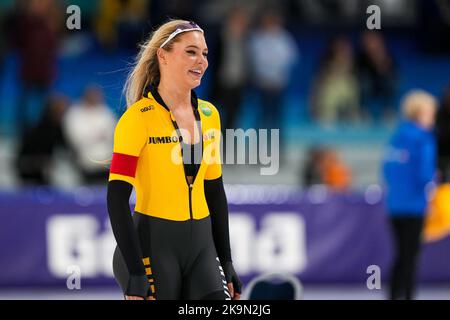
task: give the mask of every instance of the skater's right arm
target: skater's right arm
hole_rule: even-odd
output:
[[[135,111],[129,109],[121,117],[116,127],[114,135],[114,150],[110,168],[110,172],[107,193],[107,204],[109,216],[113,233],[120,251],[126,264],[130,276],[128,284],[124,292],[125,296],[129,298],[145,298],[149,286],[142,258],[143,258],[137,232],[134,226],[129,203],[130,196],[133,188],[137,165],[141,151],[145,144],[146,140],[146,131],[141,119]]]

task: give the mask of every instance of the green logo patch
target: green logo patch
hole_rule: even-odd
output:
[[[204,115],[209,117],[212,113],[211,107],[210,109],[208,106],[203,105],[199,107],[201,108],[201,110]]]

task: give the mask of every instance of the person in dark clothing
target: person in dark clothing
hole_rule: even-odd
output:
[[[361,105],[366,108],[374,122],[379,122],[389,111],[392,115],[395,111],[393,98],[394,99],[396,87],[396,70],[394,61],[392,56],[388,51],[381,35],[373,31],[366,31],[362,37],[361,50],[358,57],[358,70],[361,92]]]
[[[225,134],[225,129],[231,129],[236,127],[236,121],[239,113],[248,79],[248,67],[247,32],[248,20],[247,13],[242,8],[235,8],[230,14],[221,32],[216,50],[217,54],[215,55],[217,68],[215,75],[213,90],[213,98],[218,101],[219,109],[224,111],[226,115],[222,124],[222,129]]]
[[[0,13],[0,110],[4,107],[4,103],[1,89],[3,86],[3,75],[5,62],[5,58],[7,53],[7,40],[6,42],[7,34],[7,24],[5,15],[1,11]]]
[[[450,182],[450,85],[446,88],[440,109],[438,111],[436,119],[437,152],[438,156],[438,165],[440,176],[440,182],[443,183]]]
[[[54,151],[59,146],[64,147],[66,144],[61,125],[63,115],[68,105],[68,99],[60,95],[54,95],[49,98],[45,108],[44,115],[40,121],[36,126],[26,129],[22,134],[16,163],[18,175],[24,185],[50,185],[49,173],[49,169]]]
[[[305,163],[302,168],[301,173],[301,178],[304,187],[310,187],[314,185],[324,183],[322,174],[320,169],[320,165],[326,148],[313,146],[309,149],[307,154],[307,158]]]
[[[46,0],[33,0],[28,2],[20,2],[11,18],[10,25],[11,26],[10,37],[13,47],[18,50],[21,86],[20,94],[18,98],[18,106],[16,110],[17,126],[19,133],[29,127],[31,127],[37,123],[42,114],[43,104],[49,93],[52,84],[56,74],[57,46],[57,29],[52,15],[55,11],[52,1]],[[31,97],[35,105],[31,108],[30,103]]]
[[[405,118],[395,131],[388,145],[385,155],[383,166],[383,172],[387,190],[387,207],[390,217],[395,243],[395,260],[391,271],[390,288],[390,299],[413,299],[415,291],[415,278],[416,266],[420,250],[423,225],[427,207],[427,194],[429,186],[433,181],[436,170],[436,145],[433,130],[436,107],[435,99],[429,94],[419,90],[408,95],[404,101],[402,107]]]

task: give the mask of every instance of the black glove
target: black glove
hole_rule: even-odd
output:
[[[227,283],[232,283],[234,288],[234,292],[241,294],[242,284],[237,274],[234,269],[232,262],[225,262],[223,266],[223,268],[225,276]]]
[[[130,275],[129,281],[128,283],[128,287],[125,293],[125,295],[130,296],[139,296],[145,299],[147,298],[148,292],[150,285],[148,282],[148,279],[146,275],[137,276],[133,275]]]

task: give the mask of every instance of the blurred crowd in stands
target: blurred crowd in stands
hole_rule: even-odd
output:
[[[370,31],[362,33],[360,47],[355,53],[348,38],[341,36],[333,39],[326,50],[320,65],[315,82],[312,98],[311,112],[318,121],[325,124],[332,124],[338,121],[353,122],[366,118],[376,122],[380,121],[383,116],[394,117],[396,113],[395,101],[396,77],[395,63],[385,44],[382,36],[378,33]]]
[[[20,88],[14,112],[16,133],[19,143],[16,166],[23,183],[49,183],[47,173],[55,148],[62,146],[71,152],[75,163],[86,183],[104,181],[107,173],[106,166],[98,163],[110,157],[114,129],[117,118],[103,98],[102,87],[89,84],[79,101],[72,101],[63,94],[53,92],[52,86],[58,76],[58,54],[62,42],[75,34],[65,27],[67,6],[73,4],[81,7],[83,32],[91,33],[104,55],[124,48],[136,53],[138,45],[154,27],[171,17],[194,20],[205,28],[210,52],[211,65],[207,96],[220,108],[224,129],[238,127],[246,93],[252,92],[257,100],[258,128],[283,128],[282,111],[285,106],[286,91],[296,75],[292,73],[301,62],[302,53],[298,44],[301,39],[298,31],[305,25],[349,25],[353,29],[366,20],[365,9],[370,1],[339,1],[304,0],[268,1],[246,1],[237,7],[236,1],[176,0],[167,1],[125,0],[76,0],[72,1],[46,0],[9,0],[0,13],[0,76],[2,72],[4,57],[10,52],[17,53],[19,64],[18,76]],[[398,118],[397,94],[400,80],[396,61],[381,32],[361,28],[359,39],[352,39],[344,30],[336,31],[324,50],[310,87],[308,112],[312,121],[325,128],[339,123],[347,124],[395,122]],[[334,149],[318,146],[311,149],[302,175],[305,186],[324,182],[339,191],[351,187],[352,175],[350,169]],[[417,19],[424,27],[436,30],[430,40],[450,34],[450,1],[416,1],[416,11],[403,0],[399,0],[397,6],[391,5],[392,17],[386,20],[395,27],[395,19],[401,25],[411,27],[414,15],[424,18],[435,9],[439,15],[434,21]],[[443,179],[449,179],[450,145],[450,86],[445,91],[437,117],[439,165]],[[444,45],[440,53],[446,53]]]
[[[42,117],[35,125],[25,127],[20,140],[17,157],[15,162],[19,176],[24,184],[34,184],[47,185],[51,184],[49,171],[53,165],[52,160],[57,148],[63,148],[70,153],[70,157],[81,176],[83,184],[101,184],[107,182],[108,172],[107,161],[111,156],[114,132],[117,120],[115,115],[108,106],[104,104],[102,92],[97,86],[88,86],[80,100],[71,104],[66,96],[54,94],[47,97]]]

